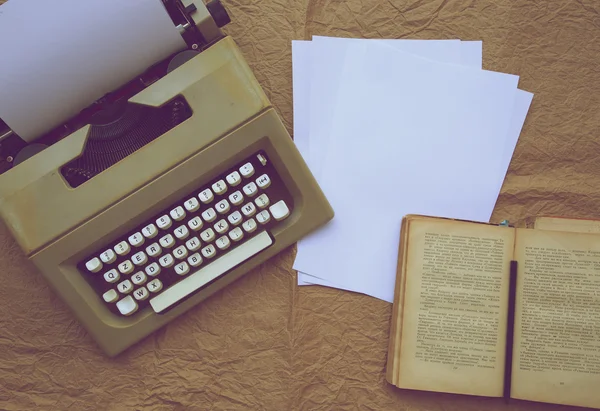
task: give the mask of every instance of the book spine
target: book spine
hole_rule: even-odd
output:
[[[510,399],[511,391],[512,367],[513,362],[514,326],[515,312],[516,296],[517,274],[517,261],[510,261],[510,268],[509,292],[508,307],[507,330],[506,337],[505,362],[504,385],[503,397],[507,403]]]

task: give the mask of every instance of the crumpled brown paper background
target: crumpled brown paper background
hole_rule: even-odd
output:
[[[442,411],[499,410],[565,410],[569,407],[519,402],[506,405],[500,400],[397,390],[385,382],[384,375],[391,305],[366,296],[320,287],[298,287],[292,265],[296,248],[291,248],[117,358],[107,360],[86,333],[25,258],[4,228],[0,229],[0,410],[349,410]],[[236,40],[288,128],[292,131],[291,39],[309,39],[311,35],[402,38],[484,40],[484,68],[521,75],[520,87],[536,94],[493,216],[494,223],[508,218],[514,224],[536,214],[600,217],[600,4],[594,0],[533,1],[529,0],[261,0],[222,0],[233,20],[225,29]]]

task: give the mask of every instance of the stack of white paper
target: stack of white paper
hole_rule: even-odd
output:
[[[533,96],[517,88],[519,76],[482,70],[482,42],[453,40],[388,40],[336,38],[316,36],[310,41],[293,41],[294,140],[332,205],[336,214],[333,220],[321,229],[300,241],[294,267],[298,272],[298,285],[323,285],[366,294],[389,302],[393,299],[401,219],[405,214],[422,214],[487,222],[490,218]]]

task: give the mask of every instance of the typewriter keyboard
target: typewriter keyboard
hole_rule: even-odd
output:
[[[113,312],[128,317],[149,304],[156,313],[162,312],[223,275],[236,266],[267,248],[273,243],[270,230],[289,216],[293,206],[290,195],[264,153],[260,152],[236,165],[209,183],[204,185],[97,252],[88,256],[76,265],[101,298]]]

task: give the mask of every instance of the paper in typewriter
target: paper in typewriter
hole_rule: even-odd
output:
[[[410,213],[419,213],[488,221],[502,183],[498,178],[505,162],[501,157],[506,148],[506,138],[513,115],[518,77],[454,65],[437,63],[373,43],[356,43],[347,54],[346,71],[342,79],[330,145],[320,181],[336,212],[336,219],[310,237],[293,266],[298,270],[388,301],[392,300],[399,228],[402,215]]]
[[[153,64],[184,48],[185,43],[159,0],[72,0],[50,1],[14,0],[0,6],[0,49],[3,53],[0,68],[0,117],[14,131],[27,141],[31,141],[75,115],[82,109],[140,74]]]

